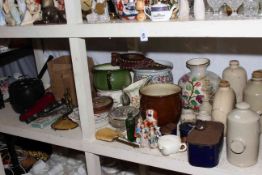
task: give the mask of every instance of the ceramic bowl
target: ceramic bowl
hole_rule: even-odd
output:
[[[129,71],[127,70],[120,69],[120,67],[118,66],[113,66],[109,63],[105,63],[107,64],[100,64],[95,66],[94,69],[93,75],[94,77],[94,85],[96,89],[101,90],[121,90],[131,84],[132,81],[131,76]]]
[[[151,84],[144,87],[140,89],[141,100],[140,101],[140,108],[142,117],[146,117],[146,110],[149,109],[153,109],[157,112],[158,116],[158,125],[160,126],[164,126],[170,123],[174,123],[177,124],[180,118],[182,106],[181,98],[181,89],[178,85],[166,83],[164,84]]]
[[[173,83],[173,78],[172,71],[173,65],[171,62],[167,61],[160,60],[156,60],[156,62],[166,66],[168,66],[168,68],[162,69],[133,69],[134,75],[134,82],[139,80],[141,79],[148,78],[152,79],[150,81],[150,83]]]

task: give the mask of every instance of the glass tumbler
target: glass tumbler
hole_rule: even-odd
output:
[[[258,15],[259,5],[259,1],[261,0],[244,0],[243,4],[244,12],[244,16],[247,17],[257,17]]]

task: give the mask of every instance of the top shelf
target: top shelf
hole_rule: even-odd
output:
[[[231,38],[235,37],[240,38],[258,38],[262,37],[262,20],[256,19],[251,20],[222,20],[188,21],[179,21],[157,22],[145,21],[147,22],[125,21],[113,21],[109,23],[83,24],[74,24],[52,25],[19,26],[13,27],[4,26],[0,27],[0,38],[72,38],[76,37],[87,38],[108,38],[115,37],[119,38],[132,37],[140,37],[144,32],[147,37],[205,37],[224,38],[228,37]]]

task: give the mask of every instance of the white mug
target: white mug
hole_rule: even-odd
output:
[[[163,135],[165,136],[161,136],[158,141],[158,147],[162,154],[166,156],[172,154],[179,152],[182,152],[187,150],[187,145],[184,143],[182,143],[180,137],[175,135]]]

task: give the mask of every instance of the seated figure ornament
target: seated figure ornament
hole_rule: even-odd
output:
[[[36,21],[38,21],[42,19],[42,17],[41,4],[37,2],[34,0],[25,0],[27,10],[26,11],[22,22],[21,25],[28,25],[32,24]]]
[[[108,5],[106,0],[93,0],[92,5],[91,14],[88,14],[86,17],[86,18],[89,23],[102,22],[109,22],[110,20],[109,12],[108,9]]]

